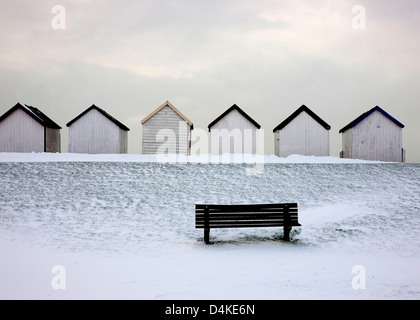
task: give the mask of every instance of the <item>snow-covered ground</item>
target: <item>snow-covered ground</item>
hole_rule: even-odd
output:
[[[293,156],[283,159],[269,155],[246,163],[222,164],[208,156],[175,159],[172,163],[164,163],[154,156],[128,155],[22,154],[0,153],[0,299],[263,299],[420,299],[420,164],[383,163],[340,159],[332,157],[309,157]],[[194,207],[196,203],[232,204],[241,203],[274,203],[278,202],[298,202],[301,227],[292,230],[290,243],[282,242],[282,228],[213,229],[210,234],[212,245],[203,244],[203,230],[194,228]],[[58,276],[65,280],[65,289],[53,289]]]
[[[261,164],[270,163],[377,163],[377,161],[371,161],[351,159],[342,159],[335,157],[327,156],[323,157],[292,155],[286,158],[282,158],[272,155],[230,154],[226,154],[219,156],[215,156],[207,154],[190,156],[170,154],[154,155],[128,154],[86,154],[64,153],[0,153],[0,162],[149,162],[172,163],[210,163],[214,164],[231,163],[246,163],[250,164],[257,163]]]

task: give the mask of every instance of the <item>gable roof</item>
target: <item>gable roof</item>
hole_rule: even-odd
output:
[[[378,106],[375,106],[375,107],[364,113],[351,122],[347,125],[341,129],[340,128],[339,133],[342,133],[349,129],[354,127],[366,118],[371,114],[376,111],[378,111],[381,113],[397,125],[402,128],[406,127],[405,126],[386,112]]]
[[[15,106],[10,109],[0,117],[0,122],[7,118],[10,114],[19,109],[23,110],[26,113],[43,126],[46,127],[56,129],[61,129],[61,127],[43,113],[38,109],[34,107],[23,104],[22,104],[18,102]]]
[[[317,115],[305,105],[303,105],[300,107],[293,113],[281,123],[276,127],[273,129],[273,133],[274,132],[278,130],[281,130],[286,126],[300,114],[300,113],[305,112],[308,114],[316,121],[327,130],[331,130],[331,126],[328,124]]]
[[[131,130],[102,109],[93,104],[93,105],[80,114],[75,118],[66,124],[67,128],[68,127],[86,114],[92,110],[96,110],[106,117],[107,118],[112,122],[117,125],[120,129],[127,131]]]
[[[169,107],[176,113],[185,121],[191,126],[191,130],[193,130],[193,123],[187,118],[173,105],[167,100],[166,102],[165,102],[155,110],[146,117],[141,121],[141,124],[143,124],[151,118],[165,107],[167,106]]]
[[[261,126],[247,114],[240,108],[235,104],[228,109],[224,112],[212,122],[208,125],[209,132],[212,126],[213,126],[219,121],[232,111],[235,110],[236,110],[243,116],[248,120],[256,127],[260,130]]]

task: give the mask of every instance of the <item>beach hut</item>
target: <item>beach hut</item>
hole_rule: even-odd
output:
[[[160,106],[141,121],[143,127],[142,138],[142,154],[155,154],[167,152],[171,154],[180,154],[189,155],[191,148],[191,132],[193,129],[193,123],[187,118],[173,105],[168,100]]]
[[[329,156],[329,130],[331,129],[330,125],[323,120],[316,114],[306,106],[302,105],[293,113],[276,127],[273,129],[275,146],[274,147],[275,155],[282,157],[286,157],[292,154],[297,154],[307,156]]]
[[[241,108],[234,104],[207,126],[210,133],[210,150],[212,155],[221,155],[226,153],[237,154],[258,154],[259,148],[260,147],[257,141],[258,137],[258,133],[261,127],[258,123],[242,110]]]
[[[361,159],[378,161],[401,162],[405,162],[405,151],[402,146],[402,129],[405,126],[377,105],[375,107],[364,113],[338,131],[342,134],[342,151],[339,153],[341,158]]]
[[[102,109],[94,105],[93,105],[65,125],[69,128],[69,135],[68,152],[71,153],[98,154],[120,154],[127,153],[128,145],[128,131],[131,130]]]
[[[0,117],[0,152],[48,152],[52,153],[61,152],[61,148],[60,133],[61,127],[43,113],[37,108],[23,104],[18,103]]]

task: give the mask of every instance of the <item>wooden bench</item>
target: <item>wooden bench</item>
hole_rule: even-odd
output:
[[[204,242],[209,245],[209,236],[211,228],[237,228],[260,227],[284,227],[284,235],[283,240],[290,241],[290,232],[293,226],[301,226],[298,221],[298,208],[297,203],[280,203],[276,204],[225,205],[196,204],[195,227],[204,229]]]

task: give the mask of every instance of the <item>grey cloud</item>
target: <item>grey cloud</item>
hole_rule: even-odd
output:
[[[293,1],[268,2],[248,1],[66,1],[68,29],[60,33],[50,29],[52,1],[2,1],[0,14],[2,30],[0,61],[0,85],[3,93],[0,99],[0,114],[19,101],[37,106],[62,126],[94,102],[131,128],[129,139],[129,153],[140,152],[141,126],[138,121],[168,99],[194,122],[194,126],[204,128],[222,112],[235,103],[242,107],[261,124],[265,131],[265,153],[273,153],[272,129],[302,104],[306,104],[331,125],[331,155],[338,156],[342,144],[338,130],[359,115],[378,104],[407,126],[403,132],[408,161],[420,162],[420,155],[416,143],[419,132],[415,120],[420,118],[416,103],[420,98],[416,85],[420,73],[417,61],[419,46],[412,41],[413,34],[405,33],[420,23],[412,18],[419,9],[411,0],[407,11],[402,8],[391,11],[371,2],[366,2],[368,19],[368,29],[359,34],[351,30],[351,2],[343,0],[330,10],[345,10],[341,18],[331,22],[343,22],[347,29],[318,34],[306,26],[304,18],[298,23],[292,19],[317,8],[316,4],[328,7],[328,1],[315,1],[295,9]],[[259,13],[274,11],[275,19],[263,19]],[[329,26],[315,20],[318,31],[329,31]],[[63,147],[66,148],[67,130],[63,128]],[[391,28],[386,24],[391,19],[398,28]],[[385,34],[378,30],[381,26],[390,33]]]

